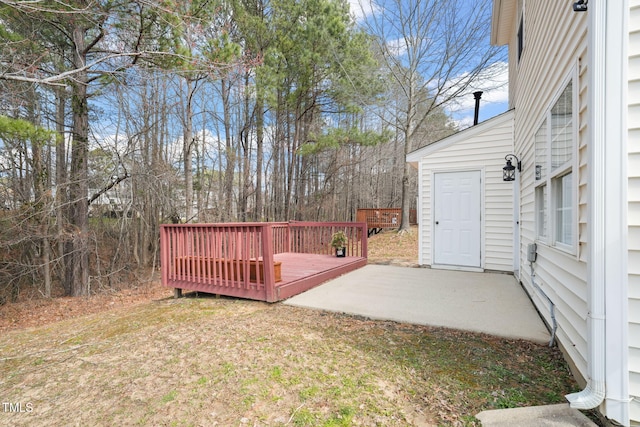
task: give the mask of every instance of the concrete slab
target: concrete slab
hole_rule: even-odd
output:
[[[497,410],[483,411],[475,416],[481,421],[483,427],[563,427],[567,426],[584,427],[597,427],[595,423],[590,420],[583,414],[577,410],[570,408],[568,404],[557,404],[544,406],[517,408]]]
[[[546,344],[550,339],[550,334],[525,292],[512,275],[493,273],[481,273],[375,265],[368,265],[282,302],[290,305],[365,316],[370,318],[445,327],[484,333],[508,338],[523,339]],[[484,427],[566,427],[597,427],[594,423],[577,410],[570,408],[568,404],[484,411],[476,415]]]
[[[359,315],[371,318],[445,327],[484,333],[509,338],[524,339],[539,343],[549,343],[550,334],[522,288],[513,276],[499,273],[478,273],[422,268],[413,268],[379,265],[368,265],[359,269],[284,301],[284,304]]]

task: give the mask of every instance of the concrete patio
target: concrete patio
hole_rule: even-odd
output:
[[[322,285],[284,301],[285,304],[365,316],[370,318],[446,327],[484,333],[509,338],[530,340],[539,343],[549,343],[550,334],[525,292],[512,275],[496,273],[479,273],[423,268],[410,268],[379,265],[368,265],[362,268],[332,280]]]

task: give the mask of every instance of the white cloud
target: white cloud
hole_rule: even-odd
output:
[[[349,0],[350,11],[351,15],[356,22],[359,22],[364,20],[368,17],[378,12],[380,8],[370,0]]]
[[[508,104],[508,67],[506,62],[498,62],[489,67],[482,74],[476,83],[472,85],[451,103],[447,107],[447,109],[460,129],[467,127],[473,124],[473,119],[475,107],[475,100],[473,93],[477,91],[483,91],[480,103],[480,121],[482,121],[506,111]]]
[[[390,54],[396,57],[400,57],[406,53],[408,48],[406,42],[403,38],[393,40],[389,40],[385,43]]]
[[[458,120],[453,120],[457,128],[457,129],[462,130],[472,126],[474,121],[474,119],[473,115],[469,116],[465,116]]]
[[[469,86],[466,91],[462,93],[451,108],[452,111],[463,111],[469,109],[473,109],[475,105],[475,101],[473,93],[477,91],[483,91],[482,100],[495,103],[502,103],[508,101],[508,68],[507,63],[501,62],[492,65],[482,72],[475,84]],[[458,78],[458,80],[464,79],[464,75]]]

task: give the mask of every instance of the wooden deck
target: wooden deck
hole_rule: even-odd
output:
[[[175,288],[273,302],[287,298],[312,288],[328,280],[367,265],[367,251],[366,223],[327,223],[294,222],[290,223],[258,223],[161,225],[161,268],[163,285]],[[349,239],[346,257],[335,257],[329,244],[332,234],[339,230],[345,231]]]
[[[361,267],[367,265],[367,258],[350,256],[341,258],[331,255],[305,254],[295,253],[282,253],[274,256],[274,260],[282,262],[282,282],[276,283],[276,299],[279,300],[285,299],[303,292],[331,279],[337,277]]]

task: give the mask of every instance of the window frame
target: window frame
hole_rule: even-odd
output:
[[[575,69],[567,77],[563,80],[559,90],[554,94],[553,101],[544,113],[534,134],[534,182],[535,238],[536,242],[562,251],[577,256],[578,230],[578,170],[577,166],[578,146],[578,94],[577,85],[578,79]],[[571,137],[570,158],[563,163],[553,166],[552,151],[553,151],[552,112],[568,88],[571,83],[571,114],[570,119],[571,129],[569,134]],[[562,210],[568,208],[561,203],[567,201],[564,184],[567,175],[571,175],[569,203],[571,211],[570,215],[571,223],[569,224],[571,241],[567,243],[561,234],[567,233],[561,222]],[[540,169],[541,177],[536,176],[536,169]],[[544,135],[540,138],[540,131],[544,129]],[[544,150],[540,150],[540,144],[544,144]],[[544,200],[540,200],[543,193]]]
[[[553,244],[557,247],[573,254],[573,249],[576,237],[574,224],[576,218],[574,214],[576,210],[574,197],[575,191],[573,170],[569,170],[567,173],[561,174],[552,178],[552,186],[554,187],[551,193],[553,198],[553,211],[549,213],[553,218],[552,222],[554,227],[553,234]],[[563,202],[567,200],[563,197],[564,193],[564,178],[571,175],[571,183],[570,181],[571,191],[570,199],[571,207],[571,241],[567,242],[563,241],[563,235],[567,231],[561,226],[564,219],[559,217],[564,215],[562,211],[565,209]]]

